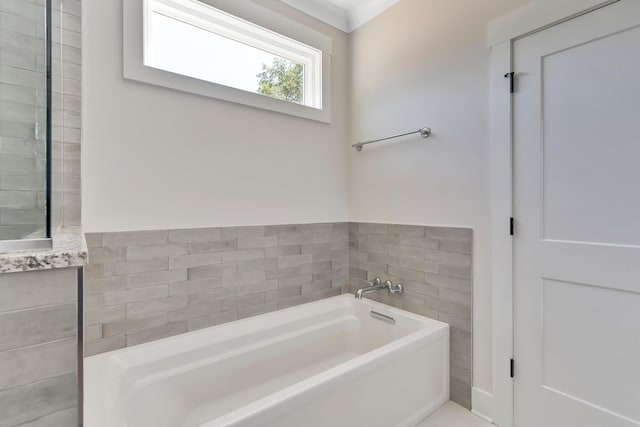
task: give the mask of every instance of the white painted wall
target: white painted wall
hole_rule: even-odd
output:
[[[329,125],[125,80],[122,76],[122,2],[118,0],[85,2],[83,45],[83,224],[86,232],[95,232],[239,225],[347,221],[347,109],[348,43],[346,34],[313,20],[275,0],[258,0],[261,4],[333,37],[332,74],[332,121]]]
[[[427,140],[413,137],[368,147],[359,153],[352,149],[349,155],[349,199],[350,219],[354,221],[469,227],[474,228],[474,385],[488,392],[492,391],[491,314],[489,143],[489,53],[487,46],[487,24],[494,18],[526,4],[529,0],[455,0],[403,0],[352,34],[352,122],[350,143],[428,126],[433,128],[433,136]]]

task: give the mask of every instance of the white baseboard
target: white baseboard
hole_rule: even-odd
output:
[[[493,423],[492,411],[491,410],[492,406],[493,394],[490,393],[477,387],[472,387],[472,413],[490,423]]]

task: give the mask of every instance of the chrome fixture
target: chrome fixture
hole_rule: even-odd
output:
[[[383,314],[372,310],[371,312],[370,310],[370,315],[371,317],[394,325],[396,324],[396,320],[392,317]]]
[[[356,143],[351,146],[358,151],[362,151],[364,145],[366,145],[387,140],[405,136],[414,134],[419,133],[423,138],[427,138],[431,136],[432,130],[428,127],[424,127],[417,130],[399,134],[383,138],[362,142]]]
[[[394,285],[389,279],[383,283],[379,277],[378,277],[373,280],[369,282],[369,286],[362,288],[358,289],[355,293],[355,299],[361,299],[367,293],[373,292],[386,289],[389,294],[399,294],[403,293],[404,289],[403,285],[399,283]]]

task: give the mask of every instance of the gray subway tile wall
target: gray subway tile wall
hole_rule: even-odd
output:
[[[0,275],[0,427],[51,426],[76,426],[77,410],[77,379],[76,375],[77,339],[76,321],[77,317],[77,304],[76,269],[61,269]]]
[[[81,225],[80,185],[81,161],[81,99],[82,45],[82,0],[53,0],[54,13],[53,46],[54,66],[52,132],[53,155],[52,182],[53,199],[52,216],[53,227]]]
[[[87,356],[268,312],[340,294],[348,279],[348,223],[343,223],[282,225],[88,234],[89,264],[85,271],[85,352]]]
[[[404,294],[391,296],[381,292],[366,295],[374,300],[448,323],[450,327],[450,371],[451,399],[467,408],[471,408],[472,363],[472,230],[461,228],[430,227],[387,224],[349,223],[349,292],[368,285],[368,281],[378,277],[402,283],[405,287]]]

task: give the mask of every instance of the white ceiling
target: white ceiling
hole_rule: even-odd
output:
[[[339,29],[346,32],[351,32],[374,18],[400,0],[280,0],[283,2],[307,14]]]

